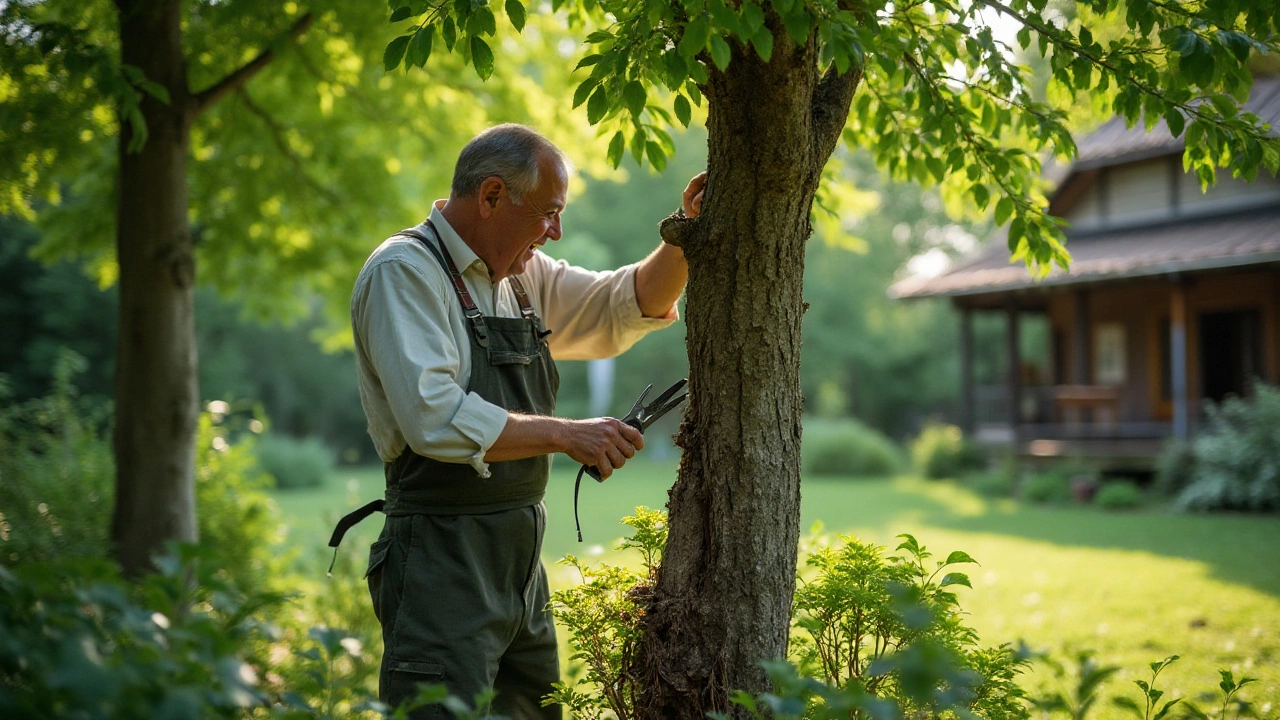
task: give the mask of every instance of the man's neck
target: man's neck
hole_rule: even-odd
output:
[[[497,282],[493,277],[493,270],[486,258],[486,248],[478,236],[477,229],[479,224],[478,219],[471,210],[451,198],[444,201],[444,206],[436,205],[441,214],[461,240],[481,259],[488,271],[491,281]]]

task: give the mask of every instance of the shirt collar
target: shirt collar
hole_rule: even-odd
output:
[[[437,207],[433,207],[430,215],[430,219],[450,256],[459,268],[459,272],[466,273],[475,263],[480,263],[479,274],[487,279],[489,275],[487,267],[478,256],[454,230]]]

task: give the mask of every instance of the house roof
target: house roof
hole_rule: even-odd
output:
[[[1039,287],[1046,287],[1259,264],[1280,261],[1280,208],[1247,214],[1205,218],[1125,230],[1097,233],[1071,240],[1069,246],[1072,256],[1070,273],[1056,268],[1042,280],[1035,280],[1023,263],[1010,263],[1008,249],[998,243],[977,257],[936,278],[907,278],[890,287],[890,296],[897,298],[971,295]]]
[[[1023,263],[1009,263],[1009,253],[1002,242],[993,242],[986,250],[935,278],[906,278],[889,288],[891,298],[973,295],[1043,286],[1064,285],[1280,261],[1280,210],[1259,214],[1222,216],[1099,233],[1081,234],[1066,231],[1072,260],[1070,273],[1055,268],[1047,277],[1036,281]],[[1117,116],[1077,142],[1078,158],[1063,174],[1062,188],[1074,176],[1086,171],[1182,152],[1185,136],[1172,138],[1163,119],[1148,133],[1142,124],[1126,129],[1124,119]],[[1256,77],[1249,101],[1243,107],[1276,130],[1280,128],[1280,77]]]
[[[1068,172],[1073,174],[1081,171],[1175,153],[1182,153],[1185,134],[1176,138],[1171,135],[1163,117],[1149,133],[1142,122],[1128,129],[1122,117],[1114,117],[1077,142],[1078,156]],[[1272,125],[1273,131],[1280,127],[1280,77],[1259,76],[1255,78],[1250,98],[1244,105],[1244,110],[1255,114],[1264,122]]]

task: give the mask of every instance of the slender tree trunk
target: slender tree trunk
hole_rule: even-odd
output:
[[[726,710],[729,690],[763,691],[769,684],[758,662],[785,656],[795,579],[800,507],[800,447],[802,400],[799,383],[804,249],[810,232],[810,210],[823,167],[843,126],[856,78],[820,77],[813,39],[801,47],[793,44],[770,16],[777,40],[770,64],[737,46],[727,73],[714,72],[708,85],[709,181],[702,214],[683,244],[690,269],[686,311],[691,399],[678,440],[684,451],[677,482],[670,493],[668,544],[646,617],[641,660],[645,681],[640,713],[650,718],[703,717],[711,710]]]
[[[194,496],[194,456],[198,409],[196,353],[193,310],[195,267],[189,227],[186,176],[188,135],[187,92],[180,24],[181,0],[118,0],[122,62],[140,68],[147,78],[167,87],[171,102],[167,105],[147,95],[140,104],[148,135],[140,151],[128,151],[133,137],[129,124],[123,122],[120,135],[117,228],[120,298],[115,417],[116,499],[112,530],[114,553],[128,576],[149,570],[152,556],[169,540],[194,541],[197,536]]]

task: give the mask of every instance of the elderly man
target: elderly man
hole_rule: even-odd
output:
[[[645,445],[641,433],[613,418],[571,420],[553,417],[559,375],[552,359],[592,359],[620,354],[649,331],[672,324],[688,270],[681,250],[663,243],[642,262],[611,272],[592,272],[551,259],[537,250],[549,240],[559,240],[570,169],[561,151],[537,133],[520,125],[501,125],[476,135],[459,155],[449,198],[436,203],[428,220],[389,239],[373,252],[358,276],[353,293],[352,316],[361,397],[373,441],[386,466],[385,527],[371,550],[367,578],[385,644],[380,676],[380,699],[393,706],[415,696],[418,682],[441,682],[463,699],[495,689],[494,711],[513,717],[559,718],[560,707],[539,705],[559,676],[556,642],[540,553],[545,521],[544,496],[552,453],[560,452],[609,476]],[[697,215],[706,173],[693,178],[683,196],[684,213]],[[443,708],[431,705],[413,717],[444,717]]]

